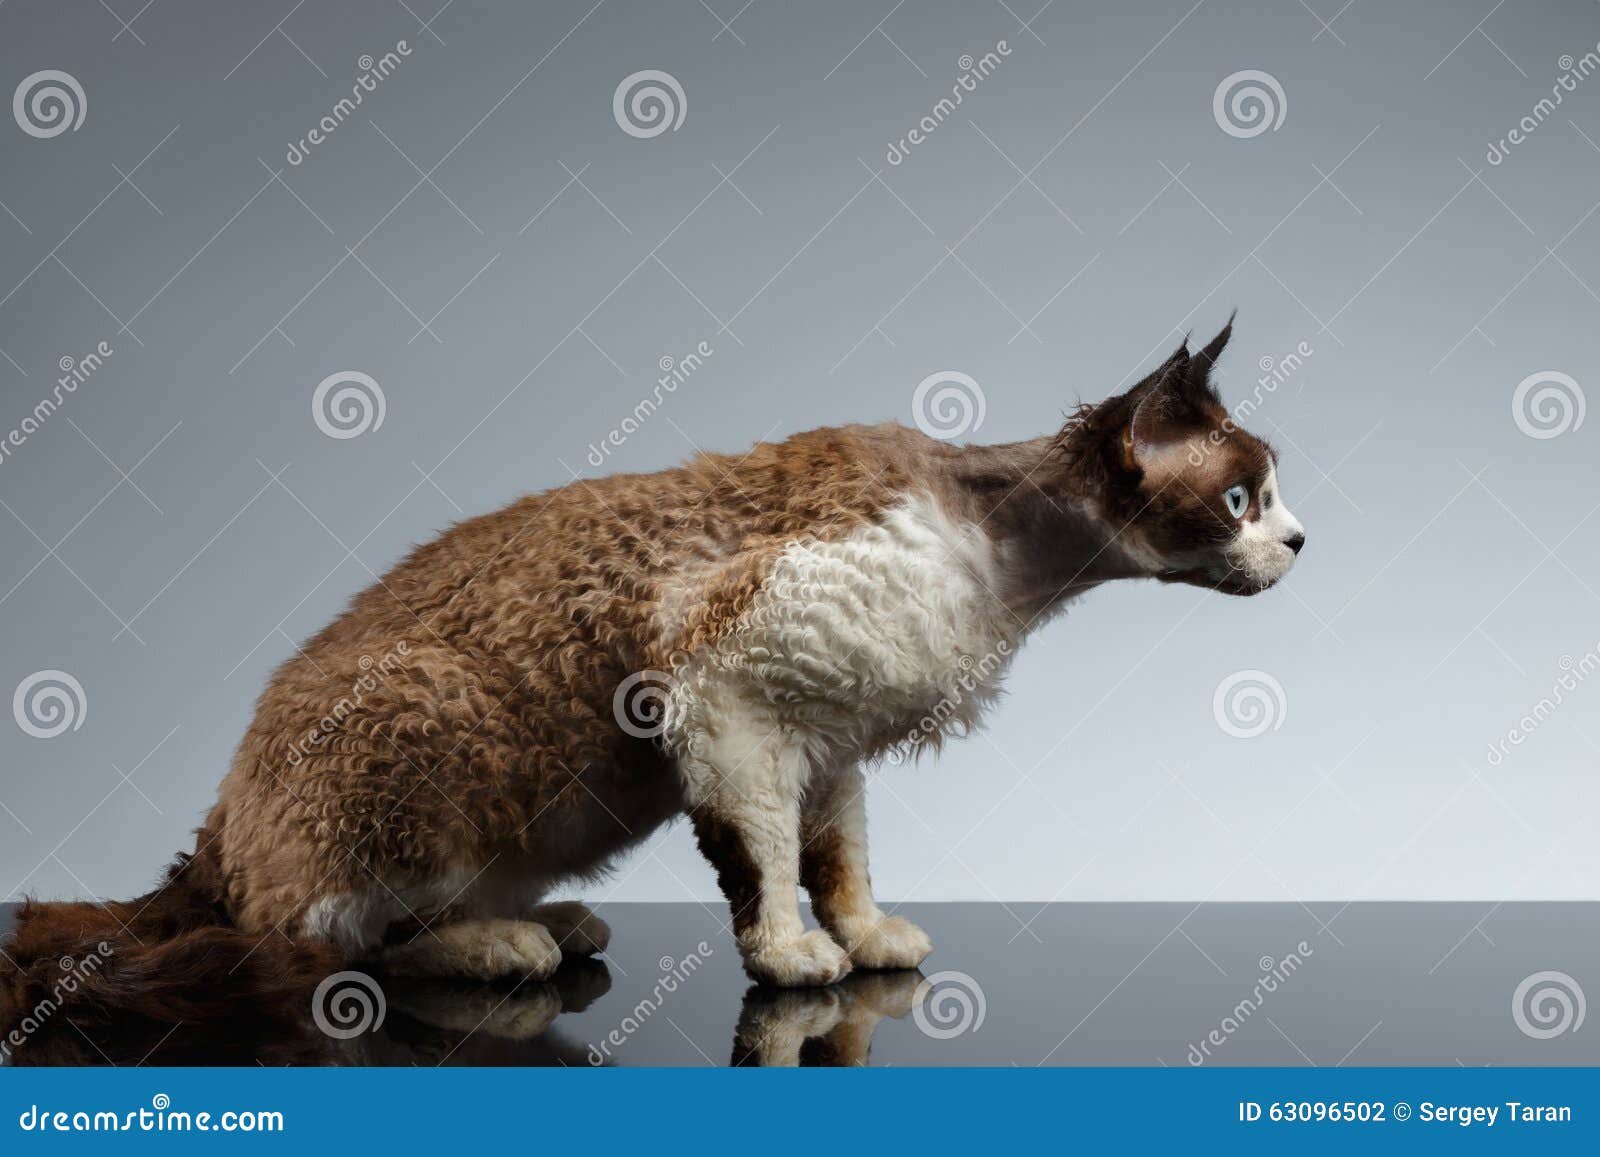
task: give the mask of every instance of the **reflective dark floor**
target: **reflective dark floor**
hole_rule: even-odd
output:
[[[190,1024],[172,1017],[112,1022],[89,1031],[46,1015],[11,1053],[16,1064],[721,1065],[725,1064],[904,1065],[1600,1065],[1600,1025],[1585,1026],[1586,993],[1600,993],[1600,904],[911,904],[897,910],[930,931],[937,948],[920,972],[855,974],[830,989],[781,991],[752,986],[743,975],[719,908],[689,904],[614,904],[599,910],[614,932],[604,958],[567,961],[552,982],[485,986],[361,976],[329,989],[302,1023],[262,1025],[244,1009],[222,1023]]]

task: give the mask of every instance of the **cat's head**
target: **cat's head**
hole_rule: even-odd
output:
[[[1274,584],[1289,571],[1305,541],[1304,530],[1280,496],[1276,472],[1277,454],[1266,442],[1240,428],[1225,408],[1210,375],[1231,334],[1231,322],[1202,349],[1191,354],[1185,341],[1160,367],[1128,391],[1082,411],[1063,434],[1066,447],[1078,466],[1091,472],[1101,516],[1115,534],[1114,542],[1139,572],[1168,582],[1181,582],[1238,595],[1256,594]]]

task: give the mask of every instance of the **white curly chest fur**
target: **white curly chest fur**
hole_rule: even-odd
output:
[[[707,745],[732,730],[763,729],[797,747],[814,768],[871,757],[936,723],[938,731],[969,728],[995,696],[1016,641],[1017,623],[991,591],[997,584],[991,543],[978,527],[954,523],[927,497],[903,502],[877,524],[836,542],[795,542],[778,558],[753,605],[733,632],[680,671],[666,718],[668,749],[693,763]]]

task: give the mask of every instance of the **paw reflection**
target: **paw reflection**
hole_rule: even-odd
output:
[[[733,1043],[731,1064],[735,1066],[860,1066],[868,1064],[872,1037],[880,1021],[886,1018],[900,1019],[911,1012],[922,973],[916,970],[853,973],[835,985],[814,989],[779,989],[755,984],[746,992]]]
[[[604,963],[594,958],[569,958],[547,981],[516,984],[486,984],[440,979],[384,978],[384,988],[388,1001],[388,1016],[380,1031],[340,1043],[340,1063],[360,1065],[520,1065],[587,1064],[584,1048],[551,1028],[562,1013],[581,1012],[611,989],[611,977]]]

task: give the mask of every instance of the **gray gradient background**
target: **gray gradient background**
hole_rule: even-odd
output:
[[[1206,336],[1238,305],[1241,322],[1220,376],[1232,400],[1301,340],[1316,351],[1250,422],[1282,448],[1281,486],[1310,535],[1302,562],[1280,590],[1250,601],[1140,584],[1096,592],[1026,647],[989,732],[873,785],[874,872],[881,894],[900,899],[1470,899],[1597,898],[1595,684],[1586,684],[1499,767],[1484,754],[1600,638],[1595,421],[1549,441],[1525,437],[1511,418],[1512,389],[1535,371],[1590,372],[1600,276],[1600,79],[1587,80],[1503,165],[1488,167],[1484,150],[1550,92],[1561,54],[1583,55],[1600,37],[1595,5],[1176,3],[779,4],[776,0],[525,5],[381,1],[335,4],[10,0],[0,10],[0,96],[40,68],[70,71],[88,93],[82,129],[39,141],[0,120],[0,431],[14,427],[52,387],[58,360],[110,341],[110,361],[0,467],[0,690],[48,667],[73,672],[89,701],[82,728],[46,741],[0,727],[0,883],[6,895],[130,894],[143,888],[205,810],[269,670],[404,551],[456,518],[595,470],[586,454],[652,387],[658,359],[710,341],[717,352],[604,468],[645,470],[822,424],[910,417],[913,387],[940,369],[971,373],[988,398],[980,440],[1028,437],[1140,375],[1192,327]],[[590,898],[713,899],[711,874],[680,827],[659,834]],[[640,141],[613,122],[612,92],[624,75],[651,67],[676,75],[688,96],[680,130]],[[1283,126],[1250,140],[1226,136],[1212,117],[1213,89],[1241,68],[1270,71],[1288,94]],[[1229,737],[1213,721],[1212,691],[1241,668],[1272,672],[1288,696],[1281,727],[1251,741]],[[371,373],[388,399],[382,428],[335,441],[312,423],[312,389],[340,369]],[[304,165],[287,167],[283,151],[348,91],[361,56],[405,38],[414,53]],[[1012,56],[901,166],[884,151],[950,90],[960,58],[1004,39]],[[1463,950],[1491,951],[1480,919]]]

